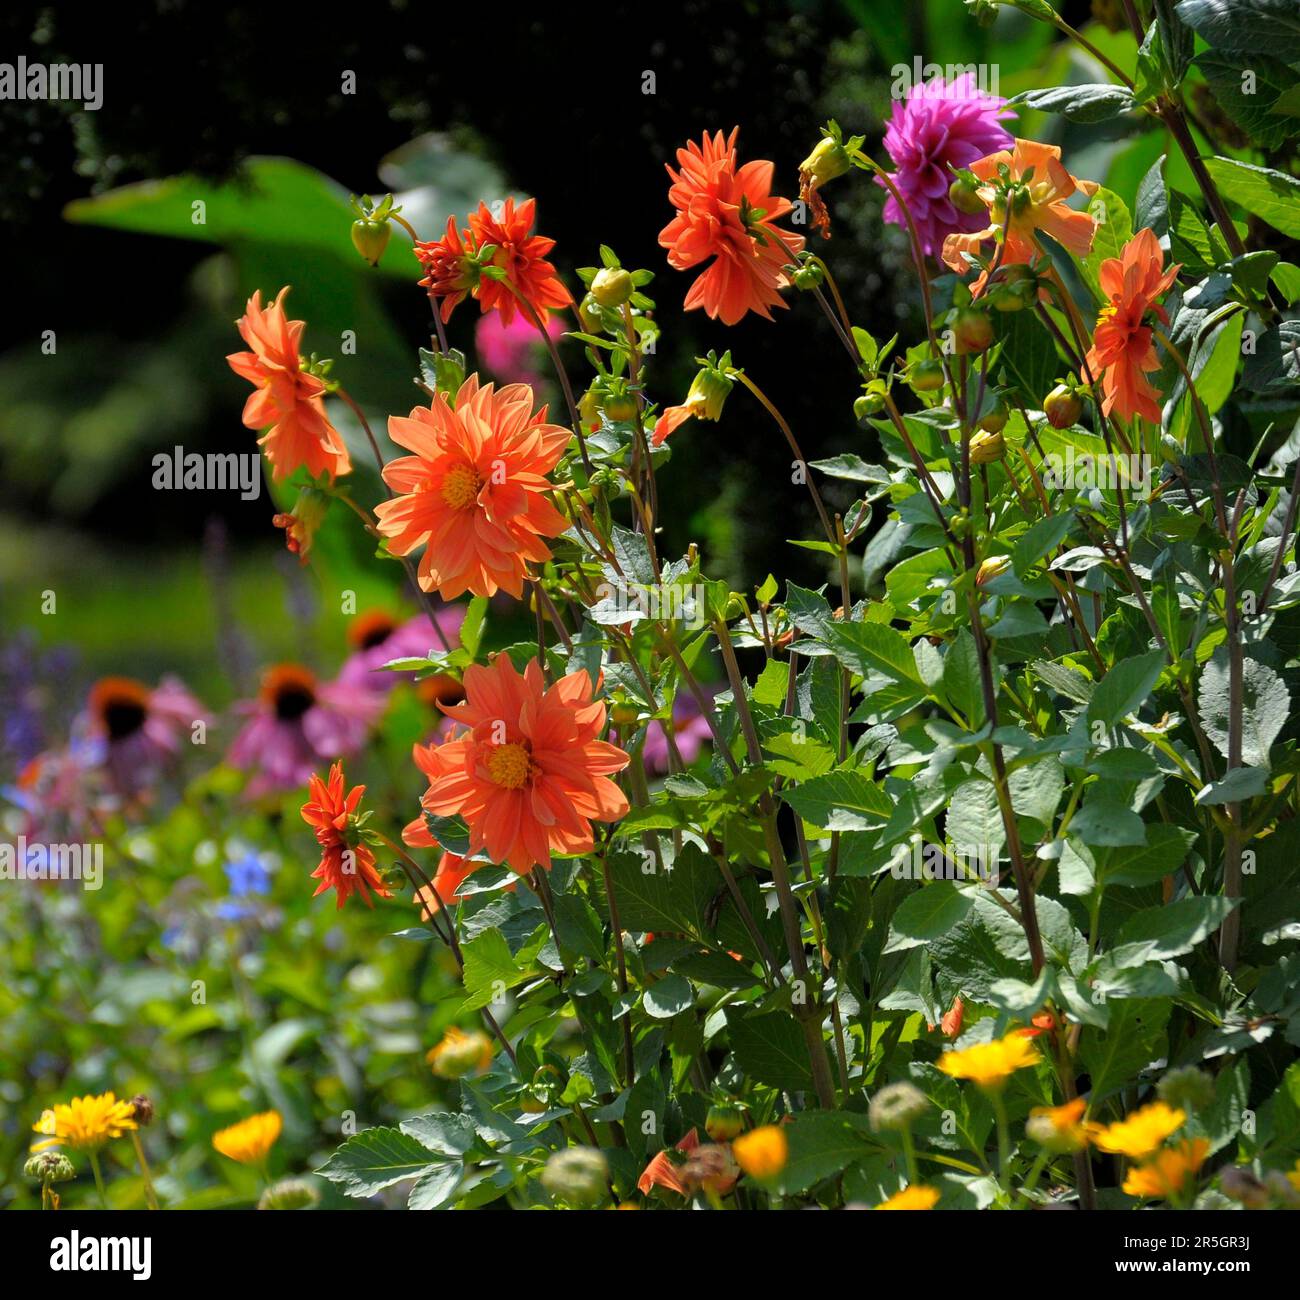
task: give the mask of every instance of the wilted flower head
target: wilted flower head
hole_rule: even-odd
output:
[[[282,1180],[268,1187],[263,1193],[258,1204],[258,1210],[305,1210],[314,1208],[319,1204],[321,1197],[320,1193],[312,1183],[305,1179],[290,1178]]]
[[[608,1194],[609,1174],[608,1162],[600,1150],[592,1147],[571,1147],[551,1154],[546,1163],[541,1178],[542,1184],[553,1197],[578,1208],[592,1208],[605,1200]]]
[[[871,1099],[869,1110],[870,1125],[874,1131],[907,1129],[930,1108],[930,1103],[923,1093],[911,1083],[903,1081],[881,1087]]]
[[[896,101],[884,137],[884,147],[896,165],[893,180],[907,206],[925,255],[938,255],[949,233],[975,231],[987,222],[956,210],[949,196],[953,169],[965,168],[978,159],[1011,145],[1012,137],[1000,122],[1014,116],[1004,99],[987,95],[978,89],[973,75],[966,73],[949,82],[941,77],[911,87],[905,98]],[[905,216],[891,194],[884,206],[884,220],[905,227]]]

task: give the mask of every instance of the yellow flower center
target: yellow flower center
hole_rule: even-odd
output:
[[[466,509],[474,504],[482,487],[482,481],[473,466],[465,463],[452,468],[444,478],[441,488],[441,494],[444,501],[450,508],[457,510]]]
[[[531,773],[531,759],[527,748],[521,743],[513,742],[495,746],[486,763],[488,775],[494,784],[510,789],[518,789],[526,783]]]

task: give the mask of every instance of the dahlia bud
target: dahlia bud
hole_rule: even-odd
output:
[[[973,307],[964,307],[957,310],[953,323],[953,334],[955,349],[958,355],[982,354],[994,341],[994,332],[991,320],[985,312]]]
[[[1157,1086],[1158,1096],[1172,1107],[1183,1109],[1191,1113],[1201,1111],[1213,1104],[1215,1097],[1215,1085],[1210,1075],[1193,1066],[1184,1066],[1167,1071]]]
[[[75,1169],[70,1159],[63,1152],[50,1150],[31,1156],[24,1165],[25,1176],[47,1184],[69,1180],[75,1176]]]
[[[285,529],[287,550],[298,555],[301,563],[306,564],[317,532],[324,520],[327,512],[330,498],[315,487],[303,487],[291,512],[276,513],[271,521],[275,527]]]
[[[1082,414],[1082,403],[1076,391],[1066,383],[1060,383],[1048,394],[1043,403],[1043,411],[1050,424],[1057,429],[1069,428],[1078,422]]]
[[[915,392],[931,392],[941,390],[947,381],[943,365],[939,360],[931,358],[919,362],[911,366],[908,371],[908,382]]]
[[[305,1210],[314,1208],[319,1204],[321,1197],[316,1187],[304,1179],[289,1178],[276,1183],[266,1188],[258,1203],[257,1210]]]
[[[1038,293],[1037,277],[1027,265],[1015,264],[1004,268],[990,287],[989,300],[995,309],[1002,312],[1012,312],[1024,309],[1032,304]]]
[[[716,1142],[730,1142],[743,1130],[744,1120],[742,1111],[734,1104],[728,1102],[713,1105],[709,1110],[705,1123],[706,1134]]]
[[[466,1032],[452,1025],[446,1031],[442,1040],[426,1054],[426,1059],[437,1077],[449,1079],[458,1079],[485,1070],[491,1063],[493,1055],[493,1041],[483,1032],[477,1029]]]
[[[1006,407],[999,401],[993,408],[978,420],[978,427],[982,430],[993,433],[1001,433],[1008,422],[1009,414]]]
[[[1010,567],[1011,559],[1008,555],[990,557],[981,562],[977,570],[975,582],[977,587],[986,585]]]
[[[969,459],[973,465],[986,465],[1001,460],[1005,455],[1005,444],[1002,434],[997,431],[986,431],[982,429],[972,434],[969,444]]]
[[[960,212],[967,215],[979,215],[985,211],[985,204],[978,191],[980,183],[973,173],[964,169],[957,174],[949,188],[949,198],[955,208]]]
[[[690,387],[684,404],[691,409],[695,417],[716,421],[720,419],[725,401],[736,383],[726,372],[726,367],[729,363],[729,353],[718,365],[708,364],[698,372]]]
[[[806,179],[810,189],[814,190],[849,171],[852,164],[848,154],[841,143],[830,136],[824,136],[809,155],[800,165],[801,177]]]
[[[377,267],[390,239],[391,231],[390,223],[386,220],[376,220],[372,218],[362,218],[353,222],[351,229],[351,238],[354,246],[363,259],[373,267]]]
[[[803,264],[791,275],[791,281],[794,287],[802,291],[810,291],[818,288],[823,284],[825,277],[825,272],[820,262],[809,262]]]
[[[921,1091],[909,1082],[904,1081],[884,1086],[870,1099],[869,1118],[872,1130],[878,1132],[885,1130],[899,1131],[907,1129],[930,1108],[930,1103]]]
[[[585,428],[594,430],[600,426],[601,402],[599,394],[593,389],[589,388],[583,395],[578,404],[579,415]]]
[[[584,329],[589,333],[598,333],[604,328],[600,305],[592,293],[587,293],[581,300],[578,307],[578,313]]]
[[[635,290],[631,274],[626,269],[619,267],[606,267],[597,272],[590,285],[590,294],[600,306],[607,309],[617,309],[627,302]]]
[[[152,1101],[146,1094],[137,1094],[130,1099],[133,1107],[133,1117],[139,1127],[148,1127],[155,1117],[155,1109]]]
[[[609,1170],[605,1156],[599,1149],[590,1147],[572,1147],[554,1153],[549,1157],[541,1175],[541,1182],[551,1196],[577,1208],[594,1208],[604,1200],[608,1193]]]
[[[615,381],[619,386],[605,395],[602,405],[602,409],[606,417],[613,422],[624,422],[634,420],[637,410],[636,396],[627,389],[625,383]]]

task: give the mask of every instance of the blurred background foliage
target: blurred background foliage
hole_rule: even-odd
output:
[[[609,242],[628,265],[650,267],[663,336],[649,376],[652,400],[680,401],[699,354],[730,348],[789,416],[810,459],[851,450],[879,460],[874,434],[853,421],[854,376],[830,351],[816,307],[794,298],[773,325],[753,318],[733,330],[679,308],[690,279],[669,270],[655,238],[669,216],[663,165],[687,138],[739,124],[742,157],[774,159],[783,194],[797,191],[796,170],[828,116],[879,146],[896,62],[994,66],[1001,93],[1108,78],[1099,66],[1014,10],[981,30],[957,0],[689,0],[675,5],[565,4],[525,18],[380,0],[325,19],[299,7],[233,3],[217,11],[189,0],[128,0],[109,6],[9,5],[0,21],[4,49],[35,60],[103,63],[104,106],[96,113],[45,101],[0,103],[0,215],[7,229],[0,357],[0,639],[10,648],[21,631],[56,671],[45,698],[56,733],[96,675],[178,673],[214,707],[251,690],[261,664],[293,656],[331,672],[345,652],[339,592],[355,590],[358,608],[401,603],[398,567],[379,563],[352,520],[335,511],[306,570],[284,552],[270,496],[154,491],[151,458],[160,451],[252,451],[255,437],[239,423],[246,388],[222,359],[240,346],[233,324],[250,292],[293,284],[290,315],[308,321],[307,349],[328,357],[377,425],[415,404],[416,351],[431,327],[407,241],[396,234],[377,272],[363,265],[350,245],[348,193],[398,191],[406,214],[426,238],[483,199],[532,194],[567,283]],[[363,1124],[429,1104],[432,1079],[409,1064],[454,1014],[430,944],[414,963],[377,912],[338,923],[331,905],[309,902],[295,802],[223,818],[219,768],[152,830],[111,846],[132,887],[102,891],[91,928],[78,896],[0,906],[0,963],[24,975],[0,981],[0,1171],[20,1165],[34,1113],[63,1087],[167,1090],[171,1199],[224,1204],[254,1194],[229,1167],[230,1186],[197,1193],[211,1129],[239,1113],[250,1091],[287,1116],[281,1161],[329,1148],[310,1116],[371,1099]],[[659,485],[668,556],[698,541],[709,573],[743,589],[773,571],[812,587],[825,580],[819,555],[786,544],[813,529],[803,488],[791,486],[788,453],[758,407],[735,398],[722,422],[680,435]],[[902,232],[880,223],[882,191],[858,179],[828,191],[835,236],[826,250],[854,318],[881,339],[923,330]],[[1014,130],[1065,146],[1072,173],[1102,182],[1132,207],[1139,181],[1163,152],[1171,185],[1190,192],[1190,179],[1161,132],[1118,121],[1088,125],[1027,113]],[[415,794],[405,756],[428,722],[400,691],[368,773],[385,825],[403,824]],[[212,915],[226,860],[246,841],[289,867],[251,920],[217,924]],[[1135,46],[1111,0],[1070,0],[1063,13],[1122,66],[1132,66]],[[1229,155],[1248,143],[1192,72],[1198,124]],[[195,946],[233,975],[203,1006],[188,1002]],[[380,487],[344,410],[331,412],[355,448],[357,497],[375,501]],[[473,303],[451,321],[451,342],[473,355]],[[0,780],[8,780],[40,736],[0,755]],[[832,508],[850,504],[850,483],[824,485]],[[174,918],[168,943],[157,942],[157,916]],[[31,1191],[2,1183],[0,1205]],[[57,614],[40,613],[44,591],[57,593]],[[356,355],[341,355],[344,331],[355,332]]]

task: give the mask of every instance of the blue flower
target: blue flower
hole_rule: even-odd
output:
[[[257,855],[251,852],[241,859],[228,862],[223,867],[229,881],[231,894],[237,898],[248,898],[254,895],[264,895],[270,892],[271,882],[270,875]]]

